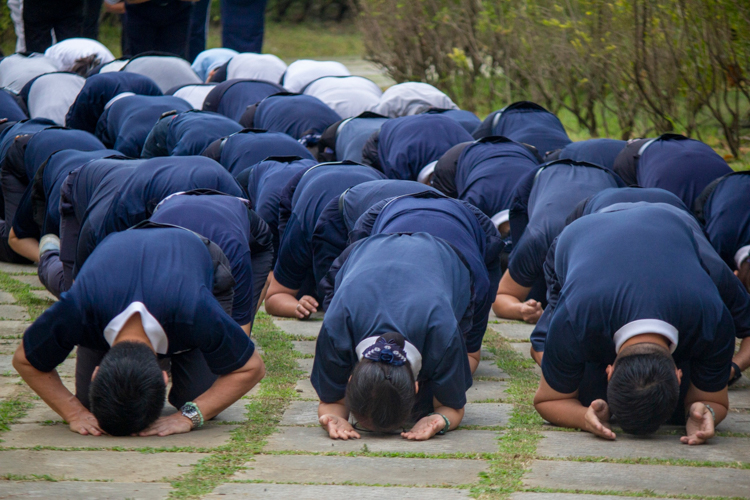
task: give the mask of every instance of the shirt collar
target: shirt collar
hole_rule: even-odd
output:
[[[123,311],[112,319],[107,325],[104,330],[104,337],[111,347],[128,320],[136,313],[140,314],[143,328],[156,353],[161,354],[166,354],[168,349],[168,339],[165,332],[162,327],[156,319],[147,309],[145,305],[141,302],[136,301],[132,303]]]
[[[615,342],[616,352],[619,353],[621,347],[626,341],[635,336],[648,333],[657,334],[666,338],[670,343],[670,353],[673,353],[677,347],[679,338],[678,330],[670,324],[661,320],[655,319],[640,319],[628,323],[615,332],[612,340]]]
[[[411,367],[414,378],[415,378],[416,380],[422,365],[422,356],[414,345],[407,341],[406,340],[404,350]],[[380,336],[373,336],[371,337],[367,337],[358,344],[355,349],[358,359],[361,360],[365,350],[376,342]]]

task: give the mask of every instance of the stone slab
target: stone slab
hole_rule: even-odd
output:
[[[301,359],[297,359],[298,368],[306,373],[308,377],[311,375],[314,359],[312,358],[305,358]]]
[[[489,323],[488,326],[502,336],[509,339],[528,341],[535,325],[519,322],[501,322],[499,323]]]
[[[56,482],[37,481],[33,482],[3,482],[0,494],[0,499],[40,499],[47,500],[53,498],[57,500],[119,500],[123,499],[138,500],[159,500],[167,498],[172,487],[165,483],[144,483]]]
[[[258,483],[252,484],[228,483],[220,486],[203,498],[212,499],[235,500],[319,500],[323,499],[332,500],[382,500],[388,498],[411,500],[457,500],[469,498],[469,490],[463,490],[443,488],[421,488],[391,487],[386,489],[381,487],[326,485],[266,484]]]
[[[644,437],[635,437],[619,432],[615,441],[607,441],[585,432],[558,432],[543,432],[544,439],[539,442],[536,454],[540,456],[555,458],[588,457],[631,458],[681,459],[697,461],[736,462],[750,462],[750,438],[732,438],[714,437],[702,446],[686,446],[680,442],[680,435],[656,435]]]
[[[16,298],[10,293],[2,291],[0,291],[0,304],[12,304],[17,302]]]
[[[0,305],[0,318],[3,318],[7,320],[29,320],[30,318],[27,311],[25,307],[21,306],[13,305]]]
[[[236,473],[233,479],[246,480],[260,480],[272,482],[288,482],[330,484],[353,483],[368,485],[454,486],[473,484],[478,480],[478,473],[487,470],[489,463],[479,460],[386,458],[376,457],[351,457],[296,455],[256,455],[254,460],[244,465],[249,469]]]
[[[315,349],[316,341],[293,341],[294,350],[304,355],[315,355]]]
[[[0,355],[13,355],[22,341],[21,339],[8,339],[0,338]]]
[[[76,361],[75,358],[68,358],[60,365],[57,368],[58,373],[62,376],[75,376],[75,365]],[[10,372],[16,375],[16,371],[12,365],[13,355],[9,354],[5,355],[0,355],[0,373]]]
[[[729,411],[726,417],[717,427],[717,431],[724,432],[750,433],[750,413],[744,412],[739,412]]]
[[[21,336],[25,331],[31,324],[30,322],[26,321],[18,321],[6,320],[4,321],[0,321],[0,336],[8,337],[13,336]]]
[[[298,381],[295,387],[295,391],[300,398],[306,400],[313,400],[318,401],[319,399],[317,393],[313,387],[309,378],[305,378]]]
[[[17,383],[21,380],[19,377],[0,377],[0,400],[11,399],[16,397],[24,391],[27,386],[21,382],[21,384]]]
[[[468,403],[469,402],[474,402],[492,400],[502,400],[505,396],[505,391],[508,386],[506,383],[497,381],[490,381],[474,380],[472,386],[466,393]]]
[[[531,359],[530,351],[531,343],[527,342],[515,342],[509,344],[512,349],[526,359]]]
[[[626,500],[631,497],[604,495],[584,495],[576,493],[575,494],[565,493],[515,493],[510,496],[510,500]],[[667,498],[647,497],[651,500],[668,500]]]
[[[729,403],[731,409],[750,409],[750,389],[741,389],[737,390],[729,390]]]
[[[12,263],[0,262],[0,271],[7,273],[37,273],[37,264],[22,264]]]
[[[138,437],[84,436],[71,432],[68,426],[63,424],[53,425],[23,424],[12,424],[10,431],[2,434],[0,447],[31,448],[38,446],[53,447],[72,447],[103,448],[122,447],[128,449],[151,447],[158,448],[190,447],[213,448],[224,444],[229,438],[229,434],[237,426],[227,425],[219,425],[208,423],[202,428],[186,434],[173,435],[162,437],[156,436]]]
[[[13,355],[0,355],[0,373],[10,372],[13,374],[18,374],[12,364]]]
[[[743,470],[722,468],[652,465],[619,464],[557,461],[534,461],[530,471],[524,478],[524,485],[528,487],[570,490],[643,492],[647,490],[656,494],[678,495],[744,497],[750,496],[750,470]]]
[[[322,321],[310,320],[303,321],[295,320],[283,320],[273,319],[274,325],[289,335],[308,337],[317,337],[322,325]]]
[[[451,453],[492,453],[497,452],[498,448],[497,438],[499,433],[492,431],[457,430],[448,433],[443,436],[438,436],[426,441],[410,441],[402,438],[398,435],[386,435],[362,432],[362,439],[344,440],[332,440],[321,427],[283,427],[280,432],[269,437],[265,450],[278,451],[339,452],[343,453],[361,451],[365,445],[370,452],[407,452],[432,454]]]
[[[196,453],[169,453],[147,454],[136,452],[85,451],[73,452],[42,450],[37,451],[21,450],[11,450],[0,453],[0,469],[4,474],[27,475],[48,475],[59,480],[93,480],[127,482],[152,482],[177,477],[185,473],[201,459],[211,455]]]
[[[45,288],[41,282],[36,274],[34,275],[16,275],[11,277],[16,280],[31,286],[32,287],[41,288]]]
[[[32,290],[31,293],[35,296],[40,299],[47,300],[51,302],[55,302],[58,300],[53,294],[46,290]]]
[[[482,360],[479,364],[474,374],[474,378],[481,377],[500,379],[508,379],[509,375],[499,368],[494,361],[490,360]]]
[[[495,403],[468,403],[465,408],[465,414],[461,424],[463,426],[502,426],[507,425],[512,411],[512,406],[507,404]],[[280,423],[283,426],[309,426],[318,424],[318,402],[314,401],[292,401],[285,412]]]

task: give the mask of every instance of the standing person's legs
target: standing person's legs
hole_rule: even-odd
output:
[[[221,0],[222,33],[222,47],[234,49],[239,52],[253,52],[260,53],[262,49],[264,30],[265,11],[267,0]]]
[[[197,6],[197,4],[178,0],[173,1],[161,8],[164,13],[159,16],[162,21],[157,34],[155,50],[173,54],[183,58],[188,58],[189,33],[191,18],[191,14]]]
[[[76,357],[75,385],[76,396],[86,409],[90,409],[89,394],[89,390],[93,374],[95,369],[101,362],[106,352],[87,348],[78,345]]]
[[[81,37],[83,28],[84,18],[84,0],[57,0],[54,16],[54,26],[55,37],[57,42],[71,38]]]
[[[191,14],[189,36],[187,60],[192,63],[200,52],[204,51],[206,47],[206,41],[208,30],[208,25],[211,0],[200,0],[193,5]]]
[[[218,377],[209,368],[202,353],[198,348],[171,356],[171,367],[172,387],[167,398],[171,405],[179,409],[188,401],[192,401],[211,387]]]
[[[152,1],[139,4],[126,4],[126,13],[124,17],[125,23],[123,28],[127,35],[129,54],[131,56],[135,56],[141,53],[155,50],[157,32],[159,29],[152,21],[150,15]]]
[[[23,16],[24,32],[26,48],[26,52],[36,52],[43,53],[46,49],[52,45],[52,40],[51,31],[53,27],[52,22],[48,14],[50,8],[55,9],[50,4],[48,0],[24,0],[22,12]]]
[[[83,15],[82,37],[93,39],[98,39],[100,18],[102,8],[103,0],[85,0]]]
[[[11,14],[11,18],[14,24],[14,27],[17,39],[15,51],[19,53],[25,52],[24,21],[23,20],[23,0],[7,0],[7,4]]]

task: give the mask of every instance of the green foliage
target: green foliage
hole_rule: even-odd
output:
[[[577,128],[594,137],[602,135],[626,138],[675,130],[695,136],[708,125],[725,138],[722,145],[736,157],[740,155],[741,126],[747,122],[750,97],[750,29],[750,4],[728,0],[530,0],[523,2],[432,0],[363,0],[359,4],[357,21],[365,36],[365,48],[369,58],[385,66],[396,81],[419,80],[430,83],[449,93],[464,108],[486,112],[522,98],[536,101],[553,111],[571,115]]]

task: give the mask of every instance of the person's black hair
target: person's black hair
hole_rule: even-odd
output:
[[[363,358],[354,369],[346,390],[345,402],[347,407],[357,420],[361,422],[371,430],[378,432],[389,432],[404,427],[411,415],[416,399],[415,379],[409,362],[401,366],[395,366],[382,362],[378,362]],[[394,340],[399,347],[403,349],[405,342],[404,337],[399,333],[393,332],[381,336],[387,340]]]
[[[113,436],[126,436],[144,430],[159,417],[164,405],[166,390],[161,368],[153,351],[144,343],[124,341],[114,345],[103,358],[98,371],[90,386],[89,399],[92,413],[96,418],[102,430]]]
[[[76,59],[70,71],[83,77],[87,77],[90,71],[94,68],[98,67],[101,63],[101,59],[97,55],[93,54],[88,56]]]
[[[678,403],[680,388],[673,359],[667,351],[652,344],[638,345],[627,348],[635,352],[629,353],[625,349],[616,360],[613,373],[607,388],[607,398],[611,413],[616,417],[618,423],[626,433],[637,435],[653,434],[659,427],[671,417]]]

